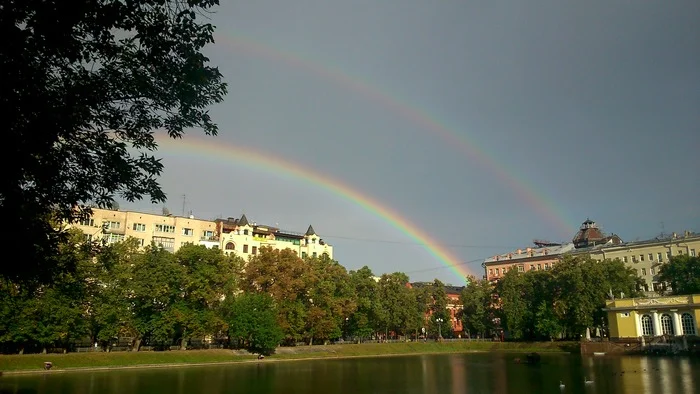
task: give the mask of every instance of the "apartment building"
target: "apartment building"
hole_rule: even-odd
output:
[[[528,247],[522,248],[486,259],[482,265],[485,271],[485,278],[491,282],[496,282],[501,278],[509,271],[515,269],[519,272],[524,272],[534,270],[549,270],[557,263],[563,254],[574,250],[574,243],[561,244],[544,241],[534,240],[534,247]]]
[[[301,257],[319,257],[323,255],[333,258],[333,247],[325,242],[310,225],[305,233],[297,233],[249,222],[245,215],[238,219],[228,219],[206,220],[198,219],[191,215],[187,217],[152,214],[139,212],[112,210],[93,208],[91,217],[70,226],[82,230],[87,240],[98,241],[103,240],[108,244],[120,242],[130,237],[136,238],[141,246],[147,246],[153,242],[171,252],[175,252],[185,244],[190,243],[221,249],[227,254],[233,253],[246,259],[257,254],[261,247],[269,246],[275,249],[291,249]]]
[[[643,290],[647,292],[656,292],[664,288],[659,279],[660,268],[674,256],[687,255],[695,257],[700,250],[700,234],[696,234],[686,231],[682,236],[674,233],[669,236],[662,236],[649,240],[623,243],[618,245],[605,245],[582,250],[596,260],[613,259],[620,259],[625,265],[634,269],[638,277],[642,278],[645,282]]]
[[[262,246],[280,250],[291,249],[302,258],[327,256],[333,259],[333,247],[323,240],[310,224],[305,233],[282,230],[275,227],[250,222],[244,214],[240,218],[216,219],[216,233],[225,254],[234,253],[247,259],[257,254]]]
[[[101,209],[93,208],[91,217],[80,222],[72,225],[85,233],[86,239],[94,241],[103,240],[108,244],[120,242],[130,237],[136,238],[141,246],[149,245],[153,242],[171,252],[175,252],[185,243],[202,244],[208,247],[218,247],[219,243],[215,238],[216,225],[214,221],[197,219],[192,216],[184,217],[169,215],[161,215],[138,212]]]

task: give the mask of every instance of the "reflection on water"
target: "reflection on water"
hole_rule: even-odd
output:
[[[266,362],[221,366],[63,373],[53,371],[38,375],[20,376],[7,375],[0,378],[0,393],[38,393],[43,394],[66,393],[88,394],[147,393],[203,393],[212,394],[237,392],[270,394],[289,393],[325,394],[332,393],[423,393],[427,394],[508,393],[590,393],[657,394],[695,393],[700,385],[700,360],[683,358],[613,357],[582,357],[575,355],[544,354],[540,365],[516,364],[513,359],[522,355],[474,353],[470,354],[428,355],[338,360],[316,360],[292,362]],[[584,378],[594,380],[591,385],[584,384]],[[559,390],[559,380],[567,386],[563,390]]]

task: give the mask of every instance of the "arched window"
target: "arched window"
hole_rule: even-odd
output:
[[[688,313],[683,313],[681,319],[682,331],[683,335],[694,335],[696,334],[695,325],[694,319],[692,315]]]
[[[671,316],[667,314],[663,314],[661,317],[661,323],[662,335],[673,335],[673,322]]]
[[[641,317],[642,335],[645,336],[654,336],[654,331],[653,326],[652,319],[650,315],[644,315]]]
[[[235,244],[233,242],[229,242],[225,245],[225,249],[228,250],[235,250]]]

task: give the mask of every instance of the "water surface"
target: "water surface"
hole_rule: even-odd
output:
[[[47,394],[66,393],[95,394],[224,393],[278,394],[393,393],[459,394],[474,393],[583,393],[659,394],[694,393],[700,392],[700,361],[687,358],[660,358],[621,356],[583,357],[577,355],[543,354],[541,365],[533,366],[515,363],[513,354],[491,353],[470,353],[466,354],[428,355],[278,362],[264,360],[258,363],[188,367],[63,373],[55,371],[34,375],[7,375],[0,378],[0,393],[28,393]],[[584,377],[593,380],[593,384],[584,384]],[[565,384],[564,390],[559,388],[560,380]]]

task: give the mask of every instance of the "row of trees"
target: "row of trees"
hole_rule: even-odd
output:
[[[438,332],[434,319],[442,317],[442,333],[451,333],[446,307],[446,295],[442,283],[415,289],[405,286],[410,279],[403,273],[385,274],[376,282],[369,267],[349,272],[337,262],[327,258],[302,259],[290,250],[275,250],[264,248],[246,264],[238,257],[224,255],[220,251],[194,245],[183,246],[174,254],[152,245],[140,251],[135,240],[101,247],[82,243],[82,234],[75,232],[54,257],[57,265],[70,264],[77,268],[71,273],[62,274],[53,284],[15,282],[4,278],[0,283],[0,341],[5,351],[32,351],[55,347],[70,349],[76,342],[97,343],[106,350],[119,338],[133,338],[132,347],[137,350],[143,345],[188,347],[191,340],[229,337],[233,345],[240,345],[255,351],[268,351],[280,343],[291,344],[299,342],[316,343],[345,337],[366,338],[378,335],[416,333],[426,325],[424,317],[427,312],[434,314],[427,330]]]
[[[436,280],[428,286],[410,287],[408,275],[398,272],[384,275],[377,281],[368,266],[349,272],[337,262],[326,257],[301,259],[292,251],[263,248],[246,263],[239,257],[224,255],[221,251],[188,244],[173,254],[153,245],[140,250],[135,240],[104,246],[82,243],[83,235],[77,230],[52,258],[55,266],[71,265],[77,268],[70,273],[64,273],[53,283],[0,280],[0,344],[5,352],[36,351],[52,347],[69,349],[78,342],[95,343],[107,350],[119,338],[132,338],[130,346],[137,351],[142,345],[166,347],[175,345],[185,348],[206,338],[264,353],[272,351],[278,344],[318,343],[341,338],[387,338],[393,336],[419,337],[425,327],[427,335],[453,335],[444,284]],[[599,262],[585,258],[566,257],[550,270],[521,273],[511,269],[496,285],[471,277],[462,293],[463,314],[459,316],[468,334],[486,336],[505,330],[510,338],[526,340],[562,337],[577,339],[589,328],[607,326],[602,308],[610,295],[639,296],[640,279],[620,261]],[[679,256],[662,268],[661,275],[679,293],[699,292],[700,262],[697,257]]]
[[[494,285],[485,280],[471,279],[462,294],[464,329],[483,333],[504,330],[511,338],[527,340],[563,338],[578,339],[585,333],[587,328],[598,328],[605,334],[607,326],[607,316],[603,309],[606,300],[615,297],[634,297],[643,296],[641,291],[643,280],[635,275],[634,270],[618,260],[607,260],[600,262],[587,257],[576,257],[566,256],[550,270],[521,272],[512,269]],[[700,292],[700,258],[684,255],[675,257],[660,269],[659,280],[669,284],[674,294],[691,294]]]

